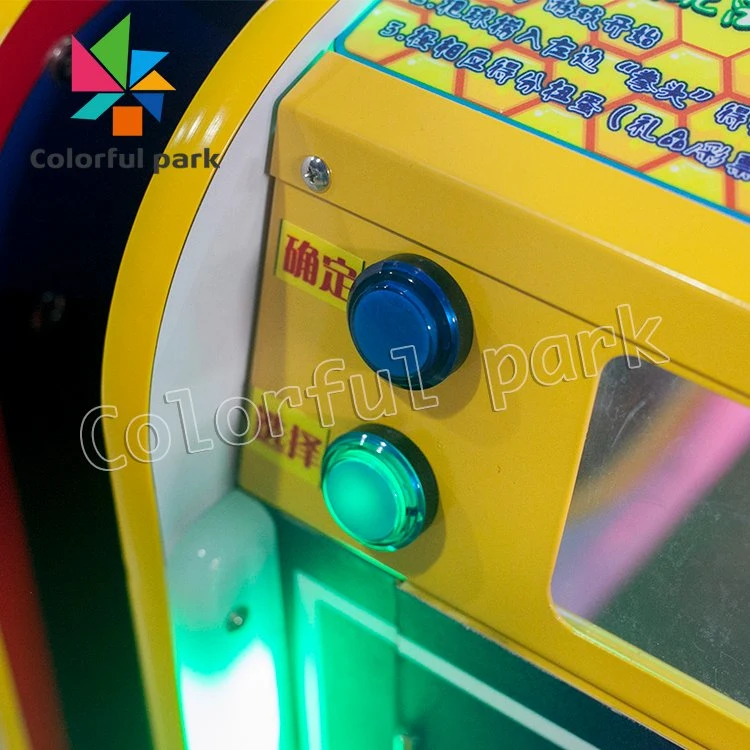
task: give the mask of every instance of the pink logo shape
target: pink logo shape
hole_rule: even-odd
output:
[[[122,87],[116,82],[95,58],[73,36],[72,41],[72,92],[96,92],[103,93],[123,91]]]

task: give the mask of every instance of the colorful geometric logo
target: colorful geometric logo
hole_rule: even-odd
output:
[[[98,92],[92,99],[73,115],[71,119],[96,120],[112,107],[113,114],[112,134],[116,136],[141,136],[143,131],[143,112],[144,108],[159,122],[161,118],[165,91],[176,90],[153,68],[167,56],[168,52],[140,50],[130,50],[130,14],[129,14],[88,50],[73,36],[72,41],[72,92]],[[127,92],[131,93],[139,105],[115,105]]]

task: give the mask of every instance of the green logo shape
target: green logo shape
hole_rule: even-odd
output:
[[[90,50],[123,88],[127,88],[127,81],[130,23],[130,13],[123,20],[114,27],[101,39]]]

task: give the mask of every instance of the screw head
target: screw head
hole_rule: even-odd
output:
[[[393,750],[418,750],[420,744],[417,739],[410,735],[403,733],[401,733],[393,737]]]
[[[55,81],[60,84],[69,84],[72,77],[72,41],[70,36],[66,36],[57,41],[53,47],[48,51],[45,61],[48,69]]]
[[[40,299],[31,316],[30,323],[31,328],[37,333],[47,330],[61,321],[65,312],[66,304],[66,298],[62,295],[50,292],[45,292]]]
[[[249,611],[247,607],[240,605],[233,609],[228,616],[225,624],[228,632],[235,632],[244,626],[249,616]]]
[[[331,172],[328,166],[324,160],[317,156],[308,156],[303,161],[301,169],[302,179],[310,190],[319,193],[323,193],[330,187],[331,179]]]

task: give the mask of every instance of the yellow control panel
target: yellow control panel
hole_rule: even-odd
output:
[[[109,458],[128,455],[123,426],[156,414],[178,434],[187,413],[197,418],[185,446],[156,463],[146,449],[112,475],[155,743],[161,749],[212,746],[220,724],[230,745],[262,729],[269,747],[343,748],[357,715],[329,722],[341,744],[325,745],[325,732],[304,718],[325,713],[326,688],[347,706],[349,654],[384,654],[383,721],[397,748],[413,746],[395,705],[429,703],[430,689],[410,691],[403,657],[520,725],[530,723],[560,747],[589,748],[593,745],[507,697],[517,685],[488,688],[463,637],[479,652],[507,655],[653,737],[657,747],[741,749],[750,743],[750,693],[745,672],[747,602],[745,497],[750,486],[750,277],[748,266],[747,0],[695,2],[620,0],[590,6],[575,0],[377,0],[271,0],[241,32],[206,80],[169,144],[180,153],[210,146],[221,158],[219,170],[166,171],[152,180],[127,244],[107,330],[102,399],[120,410],[104,423]],[[329,681],[311,654],[308,642],[326,642],[338,671]],[[354,627],[373,650],[338,647]],[[279,730],[295,689],[298,716]],[[255,648],[224,649],[238,631]],[[250,689],[267,724],[245,710]],[[378,578],[366,593],[351,581]],[[256,664],[237,677],[231,664]]]
[[[248,394],[255,407],[251,443],[244,448],[239,482],[249,492],[349,546],[456,611],[462,612],[574,680],[581,680],[681,742],[730,747],[743,744],[750,710],[715,686],[620,638],[616,628],[596,625],[594,604],[551,589],[566,520],[588,512],[578,490],[595,494],[578,467],[605,383],[614,392],[627,373],[659,373],[747,409],[750,388],[745,365],[750,294],[747,277],[732,272],[740,260],[747,225],[731,215],[531,133],[335,52],[325,55],[280,102],[271,169],[275,177]],[[463,361],[435,384],[414,381],[400,387],[367,361],[367,326],[401,345],[408,312],[384,321],[377,308],[363,329],[348,297],[394,257],[437,266],[457,284],[470,308],[471,346]],[[324,497],[327,447],[349,433],[381,424],[409,437],[431,465],[439,492],[436,517],[404,547],[363,543]],[[693,402],[682,396],[660,412],[668,430]],[[645,472],[643,446],[610,464]],[[630,387],[620,407],[629,419],[637,419],[638,391],[642,383]],[[323,162],[324,176],[310,173],[309,155]],[[650,450],[667,440],[663,431]]]

